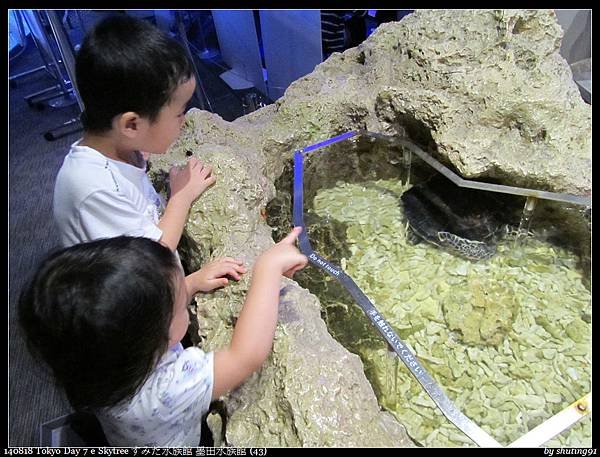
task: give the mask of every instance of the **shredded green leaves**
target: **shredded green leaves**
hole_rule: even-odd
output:
[[[320,216],[347,223],[346,236],[351,257],[342,259],[341,264],[410,347],[414,349],[420,361],[460,409],[502,444],[507,445],[591,391],[591,325],[587,317],[591,311],[591,296],[575,266],[578,260],[570,252],[532,237],[519,240],[508,238],[499,244],[497,253],[490,260],[475,262],[455,256],[425,242],[413,245],[406,239],[406,225],[399,197],[409,186],[395,180],[379,180],[359,184],[339,183],[333,188],[320,190],[315,197],[313,211]],[[474,446],[472,442],[444,417],[405,366],[389,353],[383,340],[376,346],[368,336],[338,330],[335,335],[339,341],[358,349],[381,405],[396,416],[414,440],[425,446]],[[591,446],[591,427],[589,417],[545,445],[587,447]],[[351,323],[356,313],[341,313],[338,304],[335,319],[348,319],[348,328],[361,328]],[[355,342],[363,338],[370,343],[357,346]]]

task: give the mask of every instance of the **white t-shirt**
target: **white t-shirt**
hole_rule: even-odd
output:
[[[153,187],[146,173],[146,165],[142,168],[110,159],[99,152],[87,146],[79,146],[79,139],[71,147],[57,176],[54,192],[53,203],[54,218],[57,225],[61,241],[65,247],[84,242],[123,235],[146,237],[155,241],[160,239],[162,232],[157,225],[165,206],[164,201]]]
[[[108,442],[113,446],[154,446],[163,447],[198,446],[200,442],[202,416],[209,410],[213,387],[213,352],[205,353],[197,347],[190,347],[184,350],[179,342],[162,357],[153,373],[131,400],[116,407],[106,408],[96,412]]]

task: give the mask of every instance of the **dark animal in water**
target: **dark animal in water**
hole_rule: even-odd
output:
[[[496,251],[496,244],[506,229],[516,208],[514,197],[486,191],[460,187],[442,175],[437,175],[427,181],[414,186],[401,196],[405,216],[409,223],[409,240],[415,243],[425,240],[440,247],[447,249],[467,258],[478,260],[490,258]]]

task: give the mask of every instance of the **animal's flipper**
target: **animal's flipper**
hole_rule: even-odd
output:
[[[406,238],[408,242],[412,245],[414,245],[418,244],[424,240],[414,231],[410,225],[409,224],[406,230]]]
[[[488,244],[480,241],[470,240],[451,233],[449,232],[441,231],[437,233],[441,245],[448,249],[456,252],[460,255],[470,259],[481,260],[490,258],[496,253],[496,246],[492,244]]]

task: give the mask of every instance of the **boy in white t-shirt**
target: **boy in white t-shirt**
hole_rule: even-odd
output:
[[[120,235],[141,236],[160,242],[176,252],[192,202],[215,182],[211,167],[192,157],[184,167],[171,168],[169,177],[171,197],[165,206],[146,174],[146,158],[148,154],[164,154],[178,136],[185,117],[186,107],[194,92],[196,83],[190,62],[183,48],[174,40],[148,22],[121,14],[100,21],[86,36],[76,57],[76,77],[77,87],[85,108],[81,118],[84,128],[83,138],[74,143],[65,159],[56,179],[53,203],[54,216],[63,246]],[[210,284],[227,285],[227,274],[237,280],[246,271],[240,260],[227,257],[215,260],[202,269]]]
[[[251,284],[229,344],[213,352],[204,352],[196,347],[182,348],[180,341],[188,328],[189,318],[186,308],[189,298],[201,288],[195,275],[184,276],[175,255],[165,246],[143,237],[117,237],[78,244],[54,253],[44,259],[19,298],[18,315],[30,350],[49,366],[73,407],[78,411],[94,413],[102,425],[108,444],[115,446],[198,446],[201,438],[201,418],[208,411],[210,402],[239,385],[262,366],[271,350],[276,327],[282,274],[289,277],[307,264],[307,258],[293,245],[302,229],[296,227],[288,236],[259,256],[254,265]]]

